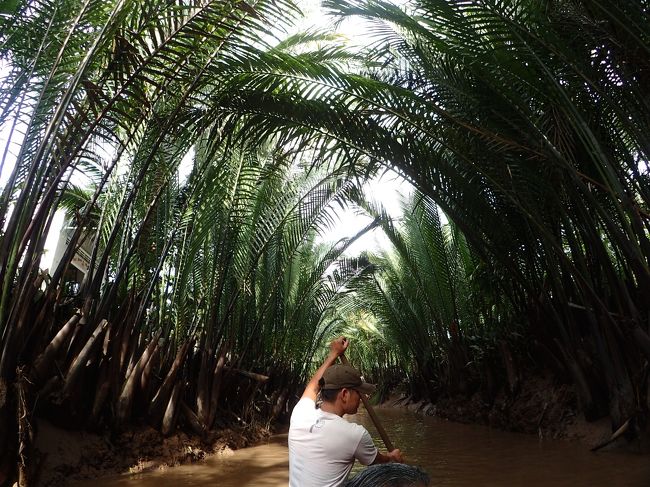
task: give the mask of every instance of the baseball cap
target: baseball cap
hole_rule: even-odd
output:
[[[332,390],[344,388],[354,389],[361,393],[367,394],[371,394],[375,392],[376,386],[363,381],[360,372],[350,365],[336,364],[327,368],[323,375],[323,384],[322,389],[327,390]]]

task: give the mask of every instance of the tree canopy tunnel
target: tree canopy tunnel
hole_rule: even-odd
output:
[[[517,387],[516,360],[548,368],[575,385],[581,407],[589,419],[610,414],[615,428],[631,418],[647,418],[649,338],[648,141],[649,33],[648,2],[566,0],[557,2],[417,0],[397,6],[381,1],[325,1],[329,13],[342,17],[361,15],[369,21],[374,42],[360,51],[344,47],[338,37],[325,33],[281,34],[300,13],[291,1],[14,1],[0,19],[2,76],[0,122],[7,133],[1,168],[9,174],[0,194],[0,428],[2,482],[29,478],[29,442],[34,404],[69,425],[118,428],[146,419],[168,434],[179,421],[201,434],[229,420],[249,422],[276,418],[305,376],[327,337],[366,307],[372,309],[383,333],[366,332],[363,364],[379,379],[398,369],[431,398],[444,389],[462,394],[495,380],[487,375],[501,373],[513,393]],[[332,222],[330,208],[351,201],[368,211],[391,239],[393,251],[357,259],[342,258],[350,240],[325,245],[316,238]],[[398,227],[374,203],[362,201],[360,184],[385,166],[396,170],[418,189]],[[68,207],[75,228],[58,266],[44,273],[38,265],[57,208]],[[75,254],[86,241],[91,248],[85,276],[76,288],[64,285]],[[439,207],[452,224],[441,223]]]

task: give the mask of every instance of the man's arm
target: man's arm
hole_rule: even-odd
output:
[[[338,357],[343,354],[348,347],[349,341],[344,337],[339,337],[330,343],[330,352],[327,357],[306,386],[305,390],[301,398],[308,398],[315,401],[320,389],[318,384],[324,373],[327,368],[334,364]]]
[[[376,457],[372,464],[372,465],[392,462],[403,463],[404,462],[400,449],[395,449],[390,452],[385,454],[380,452],[378,452]]]

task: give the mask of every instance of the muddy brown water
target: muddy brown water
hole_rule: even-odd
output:
[[[574,487],[650,487],[650,459],[647,455],[631,453],[607,452],[591,453],[583,443],[547,440],[540,441],[535,436],[503,432],[480,426],[459,424],[422,416],[404,410],[380,409],[378,413],[395,445],[403,449],[408,463],[422,466],[429,474],[434,486],[516,486],[539,487],[543,486]],[[237,451],[229,455],[214,456],[202,463],[144,473],[111,477],[75,484],[80,487],[129,486],[140,487],[195,486],[241,487],[245,486],[276,487],[288,485],[288,454],[285,435],[276,435],[266,444]],[[365,425],[372,434],[375,430],[364,411],[350,419]],[[356,465],[353,473],[363,468]]]

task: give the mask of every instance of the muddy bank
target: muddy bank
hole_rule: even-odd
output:
[[[72,482],[123,473],[136,473],[154,470],[163,470],[170,467],[201,461],[210,456],[228,454],[233,450],[253,445],[267,438],[271,432],[262,428],[255,429],[231,427],[215,432],[204,438],[180,432],[165,438],[161,433],[150,427],[142,426],[118,435],[96,434],[80,431],[70,431],[59,428],[44,420],[38,420],[35,448],[35,456],[39,466],[36,485],[46,487],[67,485]]]
[[[578,409],[576,394],[572,385],[566,384],[557,384],[551,377],[533,377],[522,383],[518,391],[511,393],[501,390],[490,403],[479,391],[469,397],[461,396],[439,398],[435,403],[424,400],[414,400],[413,397],[403,392],[393,394],[378,407],[390,407],[405,408],[423,414],[465,424],[481,424],[505,431],[518,432],[536,435],[541,439],[562,439],[579,441],[589,448],[598,447],[611,439],[613,433],[611,420],[608,416],[592,422],[586,421]],[[631,439],[622,435],[615,441],[607,445],[605,449],[617,449],[650,452],[650,441],[648,431],[644,429],[638,438]]]

